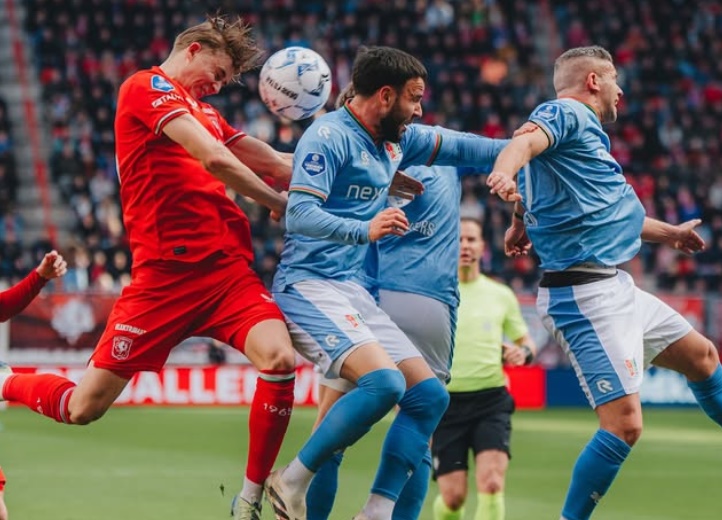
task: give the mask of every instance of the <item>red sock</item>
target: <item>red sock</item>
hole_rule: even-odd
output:
[[[294,401],[295,372],[265,370],[260,372],[250,412],[249,426],[250,436],[246,477],[251,481],[257,484],[262,484],[268,476],[275,462],[288,426]]]
[[[24,404],[34,411],[51,418],[58,422],[70,424],[68,406],[72,392],[76,385],[66,378],[52,374],[14,374],[7,379],[1,393],[5,400],[19,402]]]

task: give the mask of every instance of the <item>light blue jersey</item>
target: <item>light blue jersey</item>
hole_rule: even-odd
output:
[[[630,260],[639,250],[641,243],[640,235],[645,216],[644,209],[630,185],[626,183],[620,166],[610,153],[610,142],[597,116],[591,108],[573,99],[558,99],[540,104],[528,119],[543,129],[550,141],[549,148],[530,162],[528,167],[519,172],[518,186],[526,212],[524,219],[528,235],[541,261],[541,267],[550,270],[562,270],[584,262],[610,266],[616,266]]]
[[[389,185],[396,171],[411,165],[450,164],[477,165],[489,151],[477,140],[457,132],[443,133],[432,127],[414,124],[407,126],[400,143],[374,141],[370,132],[348,106],[318,118],[305,132],[296,148],[286,219],[287,230],[280,262],[274,281],[274,292],[283,291],[287,285],[310,279],[362,280],[364,276],[364,261],[367,253],[369,221],[386,206]]]

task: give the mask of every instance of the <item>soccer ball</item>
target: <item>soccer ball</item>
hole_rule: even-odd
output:
[[[321,56],[312,50],[301,47],[289,47],[272,54],[264,64],[260,73],[259,84],[259,91],[261,99],[271,112],[277,115],[294,120],[306,119],[314,114],[323,107],[328,99],[331,89],[331,73],[327,64]]]

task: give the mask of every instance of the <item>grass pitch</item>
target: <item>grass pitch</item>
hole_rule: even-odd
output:
[[[5,497],[13,520],[163,520],[227,519],[230,501],[242,482],[247,436],[247,408],[208,408],[114,408],[102,421],[87,427],[71,427],[55,424],[19,406],[0,413],[0,462],[9,479]],[[645,432],[613,486],[596,511],[595,520],[716,520],[722,517],[722,506],[716,492],[722,475],[722,431],[698,410],[670,410],[650,409],[645,411]],[[513,457],[507,480],[507,520],[558,519],[572,465],[584,444],[597,428],[592,411],[576,409],[517,413],[514,418]],[[340,490],[331,519],[348,520],[362,507],[376,467],[383,436],[390,422],[390,417],[347,453],[340,477]],[[278,464],[287,463],[310,433],[315,410],[297,408]],[[430,505],[436,492],[432,483],[421,519],[432,519]],[[472,491],[465,518],[472,519],[475,500]],[[266,506],[263,519],[271,518],[270,508]]]

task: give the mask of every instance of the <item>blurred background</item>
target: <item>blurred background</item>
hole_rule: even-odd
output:
[[[617,123],[608,127],[614,155],[651,216],[674,223],[701,217],[700,231],[709,248],[693,258],[648,243],[626,268],[642,288],[657,292],[719,344],[722,318],[722,65],[717,58],[722,50],[722,7],[718,1],[653,0],[527,1],[517,0],[349,0],[345,1],[237,0],[199,2],[184,0],[5,0],[0,5],[0,283],[13,284],[33,268],[47,249],[58,248],[70,263],[67,277],[45,289],[54,304],[40,312],[41,300],[27,311],[38,319],[12,329],[13,346],[20,350],[41,347],[73,351],[83,361],[92,347],[114,296],[129,282],[131,261],[120,209],[114,155],[113,120],[118,86],[131,72],[163,62],[177,33],[217,9],[242,14],[254,28],[259,45],[269,53],[290,45],[309,46],[321,54],[332,68],[334,87],[328,109],[339,89],[349,82],[353,58],[359,45],[388,45],[405,49],[420,58],[429,70],[422,122],[497,137],[509,137],[538,103],[553,96],[551,74],[553,61],[564,48],[590,44],[604,45],[613,53],[624,94]],[[550,368],[565,359],[535,320],[533,291],[540,274],[535,256],[509,260],[501,251],[511,206],[489,196],[482,177],[464,179],[462,214],[482,218],[487,246],[483,271],[510,284],[521,298],[542,349],[541,363]],[[292,151],[305,126],[270,115],[257,95],[257,69],[209,101],[219,107],[231,124],[281,150]],[[257,272],[270,284],[282,245],[283,226],[271,221],[266,210],[236,196],[252,224]]]

